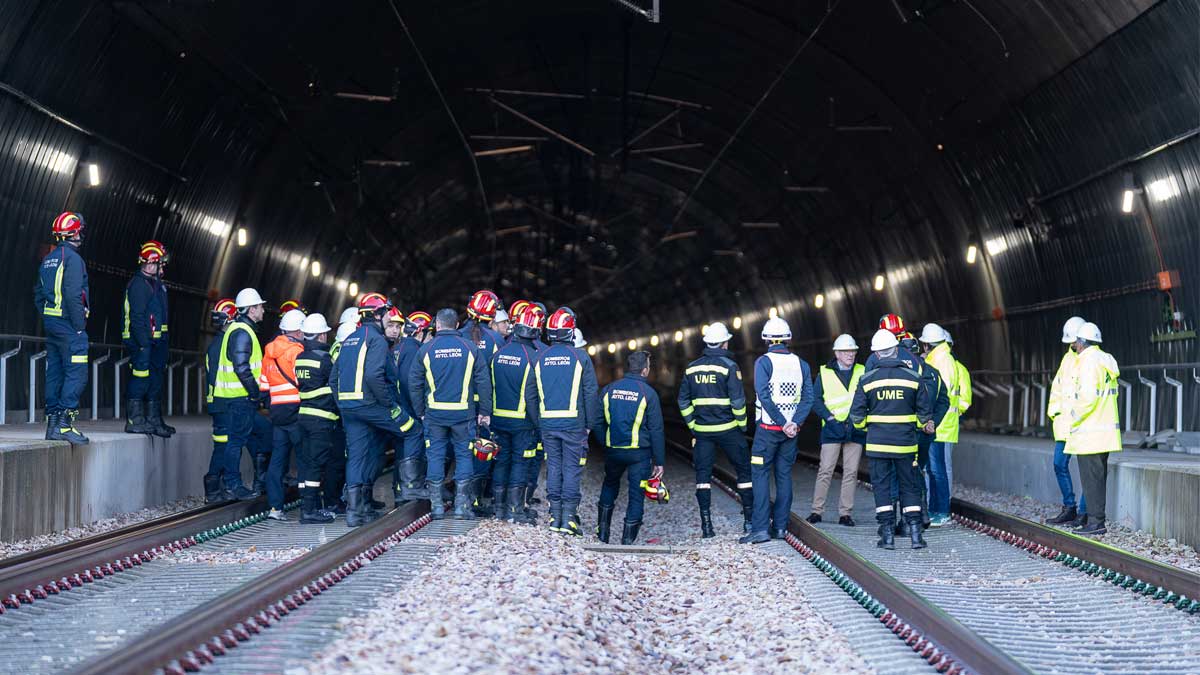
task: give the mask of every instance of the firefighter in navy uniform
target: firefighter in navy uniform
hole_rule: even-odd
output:
[[[460,330],[463,336],[475,343],[483,358],[489,360],[492,356],[505,341],[490,325],[496,314],[499,303],[499,299],[494,292],[485,289],[475,292],[470,299],[466,309],[468,320],[462,324]]]
[[[298,412],[298,423],[302,433],[302,454],[306,461],[300,467],[299,477],[301,501],[301,524],[320,524],[334,521],[334,512],[322,507],[321,489],[330,460],[334,432],[338,418],[335,397],[330,385],[333,363],[326,342],[330,329],[323,315],[314,312],[302,320],[303,350],[295,360],[294,369],[299,392],[300,404]]]
[[[645,351],[636,351],[627,356],[626,376],[606,386],[600,397],[603,415],[597,422],[596,435],[605,445],[605,472],[598,504],[597,538],[608,544],[615,501],[619,494],[622,475],[627,473],[628,502],[623,525],[622,544],[634,544],[642,522],[645,494],[642,488],[649,479],[662,479],[665,460],[665,443],[661,404],[657,394],[647,381],[650,368],[650,354]]]
[[[588,445],[588,433],[600,423],[598,385],[593,364],[586,354],[574,348],[575,313],[569,308],[563,307],[556,310],[547,320],[547,331],[552,345],[538,352],[535,373],[538,390],[540,426],[547,464],[547,493],[551,516],[550,530],[573,535],[583,535],[577,511],[581,499],[580,480]]]
[[[538,413],[537,389],[533,370],[537,352],[531,340],[538,335],[542,311],[527,304],[514,319],[515,323],[510,341],[499,349],[492,358],[490,367],[493,384],[492,422],[491,427],[493,438],[501,448],[493,474],[493,503],[498,517],[517,523],[534,524],[536,516],[525,508],[526,471],[536,465]]]
[[[147,395],[147,404],[146,408],[147,424],[154,429],[154,434],[161,436],[165,433],[168,438],[177,432],[173,426],[166,424],[162,416],[165,376],[169,355],[169,328],[168,289],[163,279],[169,259],[169,255],[162,244],[154,240],[143,245],[143,251],[147,246],[155,245],[163,251],[157,274],[157,283],[155,289],[155,314],[157,330],[151,333],[150,364],[151,375]]]
[[[367,293],[359,301],[360,326],[343,340],[334,371],[335,391],[345,431],[347,453],[345,497],[348,527],[356,527],[372,521],[379,516],[371,507],[373,485],[381,464],[386,435],[399,447],[403,446],[405,433],[417,426],[417,422],[395,403],[395,398],[387,383],[386,371],[389,351],[382,324],[392,304],[380,293]]]
[[[454,309],[444,308],[437,313],[435,337],[421,348],[409,375],[409,394],[414,410],[424,425],[427,444],[427,489],[431,499],[432,517],[444,518],[444,506],[440,498],[445,476],[447,452],[452,451],[455,464],[454,474],[455,488],[453,517],[457,519],[475,519],[472,506],[475,502],[473,472],[474,455],[472,449],[478,426],[490,426],[492,392],[487,359],[480,353],[479,349],[458,330],[458,317]]]
[[[157,378],[161,392],[161,373],[155,373],[151,361],[154,339],[161,341],[161,324],[158,288],[161,268],[165,261],[165,250],[159,242],[149,241],[142,245],[138,255],[139,268],[127,285],[124,297],[122,339],[129,362],[130,374],[126,384],[126,412],[125,433],[151,434],[169,437],[165,430],[160,430],[150,422],[147,400],[152,380]]]
[[[82,242],[84,220],[78,213],[64,212],[53,221],[52,231],[56,244],[41,262],[37,284],[34,290],[34,303],[43,320],[46,337],[46,380],[45,411],[47,423],[46,440],[65,440],[73,444],[87,444],[89,439],[75,428],[80,396],[87,380],[88,356],[88,336],[86,332],[86,321],[89,313],[87,271],[83,260],[77,251]]]
[[[212,326],[217,331],[207,347],[205,357],[206,397],[207,408],[212,420],[212,434],[213,448],[208,471],[203,478],[206,503],[229,500],[234,498],[233,493],[223,487],[222,476],[225,464],[225,453],[228,440],[228,421],[226,415],[225,399],[214,398],[214,391],[225,330],[236,317],[236,307],[233,299],[223,298],[216,303],[210,315]]]
[[[433,318],[425,311],[415,311],[408,316],[402,327],[402,336],[393,348],[391,354],[397,403],[411,417],[416,417],[410,397],[408,385],[410,373],[417,354],[427,338]],[[399,501],[408,501],[429,498],[425,486],[426,475],[425,442],[423,429],[415,428],[406,435],[402,453],[397,459],[399,466]]]
[[[345,476],[347,454],[344,426],[339,416],[332,435],[332,445],[329,455],[331,460],[326,465],[326,473],[322,492],[325,508],[335,515],[346,515],[344,498]],[[342,342],[358,328],[358,308],[355,306],[342,311],[333,344],[328,348],[335,370]]]
[[[703,539],[715,536],[711,518],[711,476],[717,448],[721,449],[735,469],[737,476],[737,488],[742,504],[745,533],[750,531],[753,508],[753,487],[746,436],[746,403],[741,372],[727,347],[732,336],[723,323],[717,322],[705,327],[703,339],[706,346],[701,357],[688,364],[681,382],[678,398],[680,411],[695,439],[693,447],[693,461],[696,473],[696,496],[700,512]]]
[[[919,429],[933,432],[931,393],[921,384],[921,376],[898,357],[899,343],[895,336],[886,329],[879,329],[872,338],[871,348],[876,357],[875,368],[867,370],[860,378],[850,411],[850,419],[857,428],[866,428],[867,437],[865,451],[870,463],[871,482],[877,487],[874,491],[879,538],[876,546],[890,550],[895,548],[894,506],[887,488],[895,478],[898,482],[903,516],[908,523],[913,549],[925,548],[921,524],[921,491],[916,459]]]
[[[761,336],[769,345],[767,353],[755,362],[756,419],[758,424],[751,453],[754,505],[750,533],[740,539],[739,543],[763,543],[773,538],[782,539],[786,531],[792,498],[791,468],[796,458],[796,434],[813,406],[813,396],[809,364],[787,350],[786,342],[791,338],[790,326],[781,318],[772,318],[765,323]],[[770,499],[770,482],[774,476],[776,498],[773,506]]]
[[[244,500],[256,498],[261,490],[251,491],[242,484],[240,464],[242,448],[249,445],[254,459],[256,488],[262,484],[269,459],[271,423],[257,411],[266,403],[266,392],[261,391],[259,382],[262,364],[262,351],[255,329],[265,315],[263,299],[254,288],[245,288],[234,298],[238,317],[225,328],[214,385],[213,396],[225,410],[228,424],[228,439],[225,452],[225,464],[222,478],[226,487],[237,499]]]

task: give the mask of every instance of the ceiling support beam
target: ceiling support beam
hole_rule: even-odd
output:
[[[689,143],[660,146],[637,149],[630,150],[630,155],[646,154],[679,150],[694,149],[703,147],[704,143],[700,142]]]
[[[571,146],[589,156],[594,157],[595,153],[590,149],[559,132],[499,101],[494,96],[489,98],[492,104],[507,112],[517,118]]]
[[[649,162],[701,175],[705,172],[701,169],[687,165],[652,157],[647,159]]]
[[[610,158],[614,158],[626,149],[634,145],[640,140],[652,132],[663,124],[669,121],[679,114],[679,109],[677,108],[668,113],[657,121],[631,139],[626,144],[610,153]]]

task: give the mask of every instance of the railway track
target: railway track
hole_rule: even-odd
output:
[[[1191,598],[1200,593],[1200,576],[1077,536],[955,499],[955,526],[929,531],[930,549],[885,551],[876,548],[873,509],[869,495],[860,494],[859,528],[808,523],[793,511],[785,541],[940,672],[1200,673],[1200,633],[1197,622],[1200,605]],[[815,470],[797,468],[793,491],[795,501],[802,504],[810,494]],[[718,464],[714,480],[733,497],[733,473]],[[672,441],[678,451],[691,454],[685,444]]]

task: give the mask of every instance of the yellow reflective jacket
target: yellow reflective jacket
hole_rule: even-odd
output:
[[[1079,354],[1075,369],[1075,391],[1071,401],[1069,411],[1071,426],[1065,449],[1066,454],[1093,454],[1122,451],[1118,405],[1118,378],[1120,373],[1116,360],[1097,346],[1090,346]]]
[[[958,396],[959,388],[958,371],[956,367],[956,362],[950,351],[949,345],[944,342],[939,344],[926,355],[925,360],[937,370],[947,390],[949,398],[949,409],[942,421],[937,427],[934,441],[939,442],[957,443],[959,435],[959,417],[960,413]]]
[[[973,399],[973,393],[970,374],[968,370],[961,362],[956,359],[955,363],[958,380],[958,408],[960,415],[965,413],[971,407]]]
[[[1061,360],[1060,365],[1051,383],[1046,414],[1051,420],[1054,440],[1066,442],[1071,426],[1069,411],[1070,398],[1074,395],[1075,381],[1075,368],[1078,357],[1072,349],[1068,349]]]

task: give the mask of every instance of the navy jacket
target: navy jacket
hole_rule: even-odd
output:
[[[627,373],[623,378],[607,385],[600,396],[603,413],[596,428],[596,435],[608,448],[649,450],[654,465],[661,466],[665,463],[665,446],[662,414],[660,401],[656,392],[640,374]]]
[[[338,420],[336,398],[330,383],[333,373],[334,363],[326,344],[314,339],[307,339],[303,342],[304,350],[295,360],[295,371],[301,403],[298,412],[300,419],[312,423],[334,425]]]
[[[457,330],[440,330],[431,341],[422,346],[411,369],[408,382],[410,399],[416,415],[436,424],[451,425],[474,419],[476,415],[491,415],[492,392],[487,360],[474,345]],[[339,360],[345,358],[344,348]]]
[[[786,420],[772,399],[770,384],[773,368],[770,358],[765,355],[758,358],[755,365],[754,385],[758,402],[774,425],[785,426],[789,421],[801,426],[812,409],[814,399],[810,366],[801,358],[800,360],[802,374],[800,395],[791,419]],[[790,353],[786,346],[777,344],[769,347],[767,351],[782,354]]]
[[[160,294],[159,289],[161,282],[156,278],[139,272],[133,275],[127,285],[124,297],[122,339],[139,348],[150,348],[152,340],[161,338],[165,308],[161,307],[161,301],[165,301],[165,293]]]
[[[684,420],[694,434],[718,434],[735,429],[746,430],[746,400],[741,373],[729,350],[706,346],[701,357],[688,364],[681,382],[677,402]]]
[[[390,350],[385,336],[376,322],[366,322],[343,340],[333,372],[336,385],[333,390],[337,395],[337,404],[340,409],[347,410],[376,405],[390,409],[394,407],[394,397],[387,384],[386,370]]]
[[[67,320],[76,332],[85,331],[88,312],[88,279],[85,264],[73,245],[61,241],[43,260],[39,269],[38,281],[34,291],[34,300],[37,311],[45,317]]]
[[[401,338],[397,346],[393,348],[393,355],[396,359],[396,378],[397,398],[400,406],[410,415],[415,416],[409,390],[409,380],[416,357],[420,350],[422,343],[412,336],[408,336]]]
[[[540,404],[541,430],[576,431],[596,429],[600,421],[598,386],[593,363],[586,353],[575,349],[570,342],[556,342],[545,350],[538,352],[535,369]]]
[[[505,344],[504,338],[488,325],[473,319],[469,319],[460,327],[459,331],[462,336],[475,343],[477,348],[485,360],[489,360],[501,346]]]
[[[492,414],[491,428],[504,431],[518,431],[534,429],[538,424],[538,399],[534,368],[537,351],[529,339],[515,338],[502,347],[492,356],[490,368],[493,385]]]
[[[929,391],[921,384],[921,375],[898,358],[876,359],[876,368],[865,372],[855,393],[849,417],[856,427],[866,428],[867,440],[865,451],[870,456],[881,458],[903,457],[917,452],[918,426],[931,419],[932,406]]]
[[[224,335],[223,331],[216,334],[210,342],[206,350],[205,359],[206,401],[210,413],[220,413],[226,410],[225,399],[213,397],[220,358],[220,350]]]
[[[903,347],[899,347],[897,358],[921,376],[922,383],[930,395],[933,405],[933,417],[935,424],[939,425],[949,409],[950,403],[947,389],[937,370],[926,362]],[[873,352],[866,362],[866,369],[869,371],[877,367],[878,358]]]
[[[824,387],[819,369],[815,376],[813,390],[814,394],[813,413],[822,420],[822,424],[819,443],[824,444],[857,443],[862,445],[866,440],[866,434],[863,430],[855,429],[852,422],[848,419],[842,422],[830,421],[829,417],[834,416],[824,402]],[[835,359],[831,359],[826,366],[836,374],[843,386],[848,387],[851,380],[854,366],[849,370],[840,370]]]

